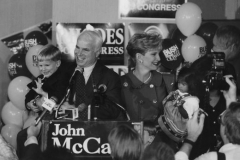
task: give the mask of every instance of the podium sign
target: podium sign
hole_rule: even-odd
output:
[[[51,146],[60,146],[69,149],[74,155],[78,159],[77,157],[82,158],[99,159],[106,158],[110,158],[110,154],[111,152],[110,147],[108,141],[108,135],[111,130],[116,126],[120,124],[125,124],[130,126],[136,129],[142,136],[143,132],[143,126],[142,122],[130,122],[108,121],[43,121],[42,135],[41,144],[41,148],[43,152],[46,149]]]

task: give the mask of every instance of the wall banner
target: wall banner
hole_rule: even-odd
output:
[[[74,50],[76,46],[77,38],[82,31],[86,29],[87,30],[97,30],[101,33],[103,41],[102,52],[99,58],[100,58],[99,61],[106,65],[124,65],[124,24],[122,23],[58,23],[56,27],[56,37],[58,46],[61,51],[72,56],[74,59]]]
[[[178,8],[183,4],[187,2],[187,0],[119,0],[119,17],[122,18],[158,18],[171,19],[175,19],[175,14]]]

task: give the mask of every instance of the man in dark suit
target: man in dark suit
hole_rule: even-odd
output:
[[[120,104],[120,90],[121,86],[120,79],[119,75],[112,70],[108,68],[98,61],[98,58],[101,53],[101,49],[103,42],[101,34],[97,31],[84,30],[80,35],[77,40],[75,51],[74,50],[75,55],[76,63],[72,64],[67,71],[64,76],[64,78],[68,78],[70,83],[69,88],[69,95],[64,102],[61,107],[63,109],[74,108],[78,108],[80,120],[87,120],[86,113],[90,104],[92,108],[92,113],[95,113],[95,117],[102,120],[114,120],[119,116],[120,112],[119,108],[115,107],[114,103]],[[76,84],[80,81],[84,81],[85,86],[84,92],[77,94]],[[77,75],[79,71],[80,71],[84,78],[83,80],[76,79]],[[97,112],[93,112],[95,105],[99,105]],[[81,99],[79,104],[76,103],[77,99]]]

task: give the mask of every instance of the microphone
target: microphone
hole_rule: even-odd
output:
[[[76,67],[70,79],[69,80],[69,84],[71,84],[71,82],[76,73],[76,71],[78,71],[80,70]]]
[[[46,109],[44,109],[44,110],[39,117],[36,118],[35,126],[37,126],[39,122],[43,119],[44,115],[46,114],[48,110]]]
[[[80,71],[81,72],[79,68],[77,67],[76,67],[70,79],[69,80],[69,84],[67,88],[66,93],[62,100],[61,101],[58,106],[55,114],[55,118],[58,118],[58,114],[59,110],[61,107],[63,103],[64,103],[68,96],[69,95],[71,86],[73,82],[72,81],[72,80],[75,76],[76,75],[76,71]]]
[[[42,105],[43,109],[43,111],[40,116],[36,118],[35,126],[38,125],[38,124],[43,118],[47,112],[48,111],[52,111],[53,107],[56,105],[57,99],[56,97],[51,97],[50,99],[44,98],[45,101],[44,101]]]
[[[98,93],[102,93],[106,92],[107,88],[108,87],[104,84],[100,84],[98,87]]]

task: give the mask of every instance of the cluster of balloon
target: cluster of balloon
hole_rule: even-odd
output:
[[[28,118],[28,113],[25,108],[25,96],[28,91],[28,89],[27,84],[31,82],[31,79],[27,77],[23,76],[18,76],[11,81],[8,87],[8,96],[10,100],[10,101],[5,104],[2,109],[1,115],[4,125],[1,131],[1,133],[5,140],[10,144],[16,149],[16,138],[17,134],[23,127],[25,122]]]
[[[8,63],[8,72],[11,79],[13,79],[19,76],[25,76],[31,78],[32,75],[28,69],[26,65],[25,60],[26,54],[20,53],[18,54],[14,54],[10,59]]]
[[[37,116],[28,116],[28,112],[26,111],[25,104],[25,96],[29,90],[27,84],[31,82],[31,79],[28,77],[36,77],[41,74],[37,66],[37,55],[42,47],[48,43],[47,37],[40,31],[31,31],[25,38],[25,48],[26,54],[24,53],[14,54],[10,59],[8,65],[8,69],[11,80],[12,79],[8,87],[8,96],[10,101],[5,104],[2,109],[1,115],[4,125],[2,128],[1,133],[5,140],[10,144],[16,149],[16,140],[18,132],[22,129],[30,125],[34,120]]]
[[[210,53],[211,48],[212,50],[213,44],[213,39],[216,32],[218,28],[218,27],[215,23],[209,22],[205,22],[207,23],[202,24],[198,30],[197,30],[196,34],[203,38],[205,41],[207,45],[207,49]]]
[[[182,55],[185,61],[190,63],[194,61],[207,53],[207,46],[205,40],[201,37],[195,34],[195,33],[199,28],[201,24],[202,20],[202,15],[201,17],[202,12],[200,8],[195,4],[191,2],[187,2],[182,5],[177,11],[175,16],[176,22],[176,24],[179,30],[183,35],[179,36],[181,34],[177,33],[173,36],[178,36],[182,38],[181,41],[184,37],[182,36],[186,36],[186,37],[182,43],[181,49]]]

